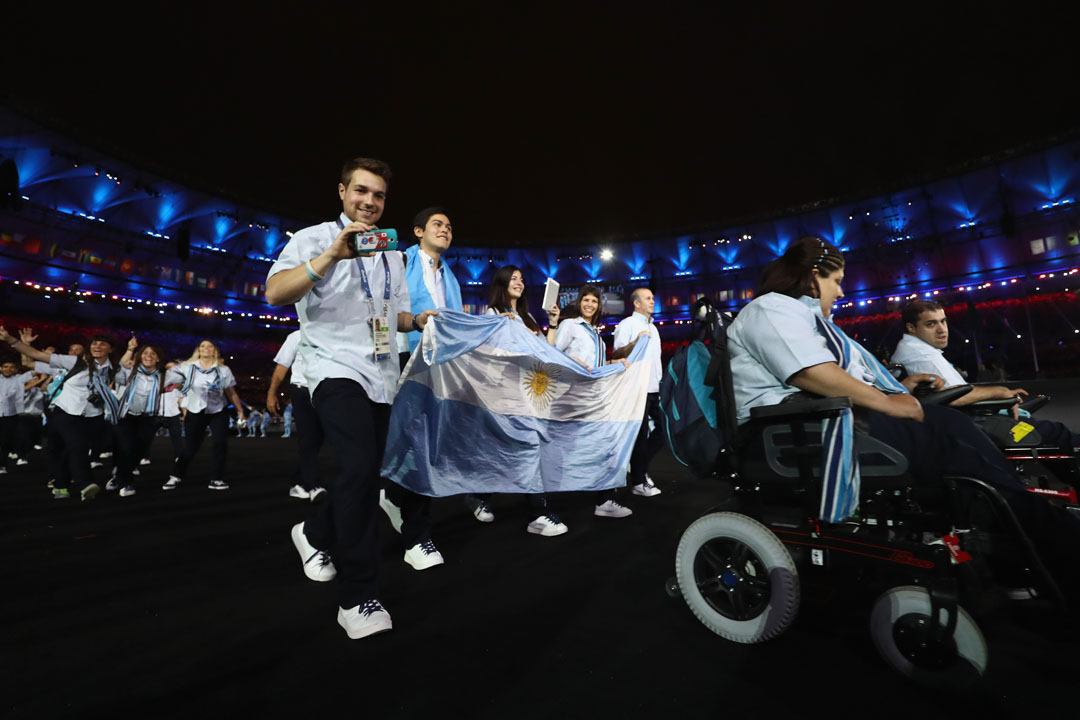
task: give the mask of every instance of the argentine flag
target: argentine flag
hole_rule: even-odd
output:
[[[501,316],[475,316],[442,309],[426,325],[422,339],[402,374],[392,411],[381,475],[419,494],[436,497],[475,492],[518,493],[600,490],[624,485],[630,454],[644,415],[649,369],[644,353],[647,337],[634,347],[627,369],[620,363],[589,371],[517,322]]]

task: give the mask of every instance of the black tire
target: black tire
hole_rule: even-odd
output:
[[[689,526],[681,537],[676,556],[676,574],[678,585],[691,611],[706,627],[726,639],[745,644],[763,642],[779,635],[790,625],[798,611],[800,596],[798,572],[790,555],[780,540],[767,527],[747,516],[735,513],[721,512],[703,516]]]
[[[978,683],[985,671],[989,657],[987,645],[980,630],[969,614],[961,607],[957,605],[957,620],[953,636],[941,647],[928,650],[919,647],[916,636],[930,621],[931,606],[928,590],[919,586],[899,586],[887,590],[875,601],[870,618],[870,629],[872,640],[882,658],[897,671],[921,684],[937,688],[956,689]]]

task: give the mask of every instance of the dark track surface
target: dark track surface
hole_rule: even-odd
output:
[[[292,439],[231,439],[228,492],[212,493],[199,479],[208,467],[208,448],[195,460],[190,481],[173,493],[159,489],[166,472],[167,442],[158,437],[136,497],[121,499],[111,492],[90,503],[50,500],[40,451],[29,465],[0,478],[0,543],[6,560],[2,595],[4,691],[0,712],[15,717],[305,717],[337,710],[358,717],[707,717],[751,713],[756,717],[1017,717],[1074,705],[1078,632],[1006,612],[980,623],[991,648],[990,668],[983,684],[965,697],[922,690],[905,681],[878,659],[866,629],[872,594],[815,580],[804,583],[802,610],[793,627],[779,639],[759,646],[734,645],[706,631],[683,604],[664,595],[680,532],[719,499],[715,484],[691,478],[665,452],[651,468],[663,495],[650,499],[626,497],[636,514],[621,520],[592,518],[590,497],[572,494],[554,500],[571,532],[554,539],[528,535],[523,499],[498,496],[495,523],[482,526],[455,497],[434,503],[435,539],[448,564],[419,573],[403,563],[399,540],[380,514],[383,560],[380,595],[395,619],[392,633],[351,642],[337,624],[334,587],[305,579],[288,528],[307,516],[309,505],[285,495],[294,460]]]

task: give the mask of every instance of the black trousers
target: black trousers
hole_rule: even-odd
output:
[[[1074,433],[1065,425],[1059,422],[1044,420],[1034,417],[1024,420],[1033,425],[1046,444],[1056,446],[1064,452],[1071,453],[1080,446],[1080,436]]]
[[[371,401],[360,384],[348,379],[331,378],[320,382],[311,400],[334,454],[339,469],[331,484],[329,498],[305,524],[304,531],[310,543],[319,550],[332,551],[337,572],[339,603],[342,608],[352,608],[376,597],[378,563],[377,518],[380,481],[379,472],[387,435],[391,405]],[[430,537],[429,500],[395,486],[388,488],[390,499],[403,510],[402,536],[406,549]]]
[[[631,453],[630,464],[630,485],[637,485],[643,483],[651,460],[660,449],[663,443],[663,419],[659,406],[659,393],[648,393],[642,424]],[[649,426],[650,417],[653,421],[654,429],[650,433]]]
[[[89,454],[94,433],[100,429],[99,422],[106,422],[99,417],[89,418],[79,415],[71,415],[58,408],[54,408],[49,418],[49,427],[54,430],[53,438],[56,446],[51,451],[64,458],[66,462],[59,464],[54,479],[54,487],[59,489],[68,488],[80,490],[93,482]]]
[[[1071,595],[1080,589],[1080,572],[1077,568],[1076,552],[1080,547],[1080,520],[1036,494],[1029,492],[991,439],[984,433],[963,413],[948,407],[924,406],[924,422],[894,418],[874,411],[866,413],[870,435],[892,446],[908,457],[911,475],[933,481],[945,475],[964,475],[980,479],[994,486],[1011,508],[1055,578]]]
[[[167,430],[171,444],[172,444],[174,461],[184,453],[185,447],[185,441],[182,426],[181,416],[177,415],[159,418],[159,425]]]
[[[0,417],[0,467],[5,467],[9,464],[9,460],[8,456],[9,452],[15,452],[16,444],[16,430],[19,416],[13,415],[12,416]]]
[[[186,444],[183,452],[176,461],[172,474],[181,479],[185,479],[191,461],[197,453],[206,435],[207,426],[212,430],[212,460],[210,480],[224,480],[228,437],[228,414],[224,409],[215,413],[197,412],[188,411],[184,424],[184,428]]]
[[[116,440],[115,444],[117,456],[115,460],[117,469],[116,481],[122,487],[134,484],[132,472],[139,464],[148,451],[157,427],[157,417],[148,415],[128,415],[121,419],[116,427]]]
[[[17,416],[15,444],[15,451],[21,459],[27,459],[34,445],[40,444],[42,432],[42,415],[22,414]]]
[[[56,432],[53,420],[53,410],[46,407],[44,414],[46,419],[45,432],[45,452],[47,460],[49,476],[54,482],[54,487],[67,487],[57,484],[62,476],[67,477],[67,459],[63,450],[62,441]]]
[[[299,460],[292,484],[301,486],[306,490],[310,491],[321,485],[318,467],[318,455],[324,440],[324,431],[318,415],[312,406],[308,388],[290,384],[289,390],[293,408],[293,417],[296,425],[295,432],[299,449]]]

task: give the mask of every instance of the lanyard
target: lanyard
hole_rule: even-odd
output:
[[[391,275],[385,253],[381,253],[380,256],[384,270],[383,307],[382,317],[388,317],[391,282]],[[366,271],[364,267],[362,258],[356,258],[356,262],[359,269],[362,286],[366,295],[370,310],[371,316],[375,317],[375,306],[372,292]],[[339,231],[344,229],[344,225],[339,217],[336,221]]]

